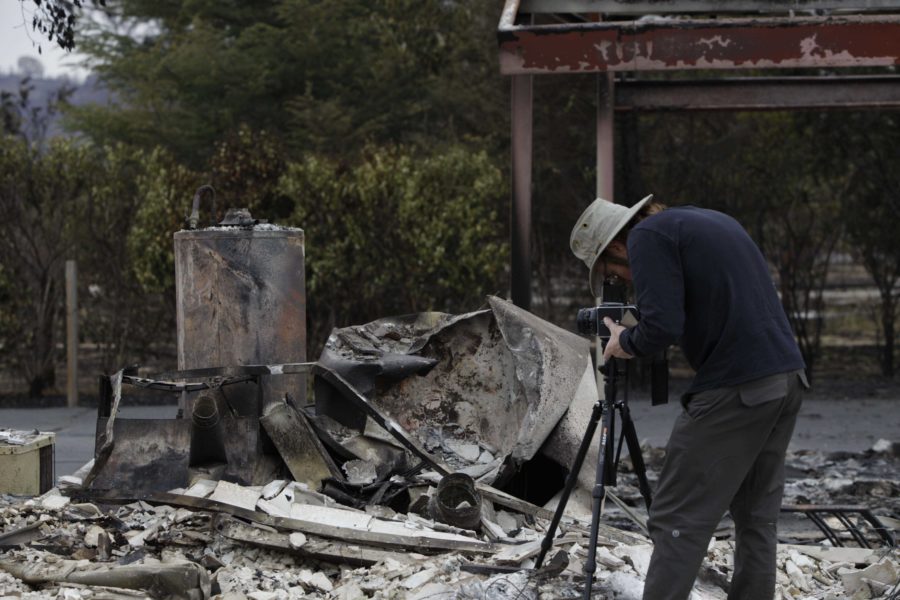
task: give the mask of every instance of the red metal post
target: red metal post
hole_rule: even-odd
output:
[[[614,114],[615,82],[613,73],[602,73],[597,75],[596,150],[596,192],[598,196],[610,201],[614,201]]]
[[[530,310],[531,298],[531,222],[532,201],[531,196],[532,168],[533,84],[531,75],[516,75],[511,78],[512,141],[512,172],[513,178],[511,212],[511,294],[513,303],[526,310]]]

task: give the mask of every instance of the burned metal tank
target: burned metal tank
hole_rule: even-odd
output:
[[[199,201],[204,192],[213,197],[212,215],[215,215],[214,195],[210,186],[204,186],[195,195],[192,213],[188,220],[189,229],[174,233],[176,280],[178,366],[181,370],[211,367],[304,362],[306,358],[306,317],[304,233],[301,229],[276,226],[253,218],[247,209],[229,209],[220,223],[199,230]],[[240,416],[258,416],[266,404],[282,399],[286,393],[299,402],[305,398],[305,379],[299,375],[274,378],[264,383],[259,391],[252,386],[229,393],[228,403]],[[181,407],[188,413],[193,409],[191,400],[186,400]]]

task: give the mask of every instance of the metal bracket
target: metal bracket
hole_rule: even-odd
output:
[[[781,507],[781,512],[792,513],[804,513],[826,537],[831,544],[836,547],[844,547],[845,545],[840,536],[826,521],[824,517],[831,516],[836,518],[850,534],[860,547],[872,548],[864,532],[851,520],[850,516],[856,514],[866,521],[887,547],[896,548],[896,541],[893,535],[868,507],[856,505],[837,505],[833,506],[821,505],[785,505]]]

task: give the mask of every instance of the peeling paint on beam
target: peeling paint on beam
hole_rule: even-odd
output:
[[[890,66],[900,64],[900,16],[857,16],[841,17],[695,20],[669,19],[635,22],[609,22],[559,25],[499,27],[501,70],[502,74],[545,73],[567,73],[611,71],[849,67]]]
[[[900,109],[900,76],[849,76],[845,77],[796,77],[734,78],[710,80],[622,81],[616,84],[616,111],[636,110],[647,111],[733,110],[844,109],[876,108],[881,109]]]
[[[732,13],[753,13],[825,10],[856,11],[897,10],[900,6],[896,0],[729,0],[725,3],[721,0],[521,0],[521,11],[529,13],[601,13],[609,15],[621,15],[707,13],[715,14]]]

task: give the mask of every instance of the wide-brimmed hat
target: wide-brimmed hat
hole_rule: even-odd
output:
[[[640,200],[630,208],[599,198],[590,204],[580,217],[572,231],[570,238],[570,246],[573,253],[587,265],[590,274],[589,281],[591,291],[597,298],[599,289],[595,281],[594,265],[610,243],[646,203],[652,198],[652,194]]]

